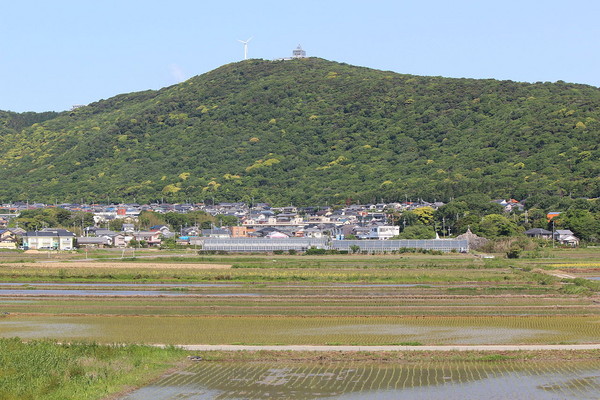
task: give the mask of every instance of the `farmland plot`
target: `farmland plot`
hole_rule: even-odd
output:
[[[360,398],[379,399],[421,399],[460,400],[468,398],[505,399],[527,398],[535,400],[558,399],[597,399],[600,395],[600,362],[533,363],[511,362],[503,363],[459,362],[438,362],[397,365],[384,365],[357,363],[351,361],[344,363],[323,364],[247,363],[223,362],[201,362],[184,370],[173,373],[152,384],[128,395],[122,400],[138,400],[150,398],[160,400],[189,398],[200,399],[356,399]]]
[[[0,337],[51,338],[59,340],[88,340],[106,343],[221,344],[336,344],[378,345],[417,342],[421,344],[528,344],[595,343],[600,336],[600,316],[512,316],[490,317],[486,316],[440,317],[436,316],[416,317],[373,317],[345,316],[337,317],[243,316],[236,317],[210,316],[183,317],[163,316],[48,316],[11,315],[0,318]]]

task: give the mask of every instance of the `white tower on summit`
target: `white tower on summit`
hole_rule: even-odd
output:
[[[302,48],[299,44],[298,46],[293,52],[292,58],[305,58],[306,56],[306,51],[302,49]]]

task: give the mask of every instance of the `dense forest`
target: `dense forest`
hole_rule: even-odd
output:
[[[0,113],[0,200],[115,202],[120,201],[236,201],[264,201],[276,205],[291,204],[300,205],[403,200],[407,198],[445,201],[477,192],[491,197],[524,199],[547,196],[594,197],[600,196],[600,88],[563,82],[537,83],[413,76],[347,65],[315,58],[286,61],[249,60],[226,65],[177,85],[158,90],[124,94],[64,113]]]

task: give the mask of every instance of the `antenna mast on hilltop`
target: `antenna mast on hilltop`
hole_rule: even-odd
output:
[[[242,43],[244,46],[244,60],[248,59],[247,58],[248,48],[248,43],[252,40],[253,36],[245,41],[242,40],[238,40],[238,42]]]

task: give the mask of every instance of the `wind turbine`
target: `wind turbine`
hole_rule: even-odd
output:
[[[253,36],[245,41],[241,40],[237,40],[244,45],[244,60],[248,59],[247,58],[248,47],[248,43],[252,40]]]

